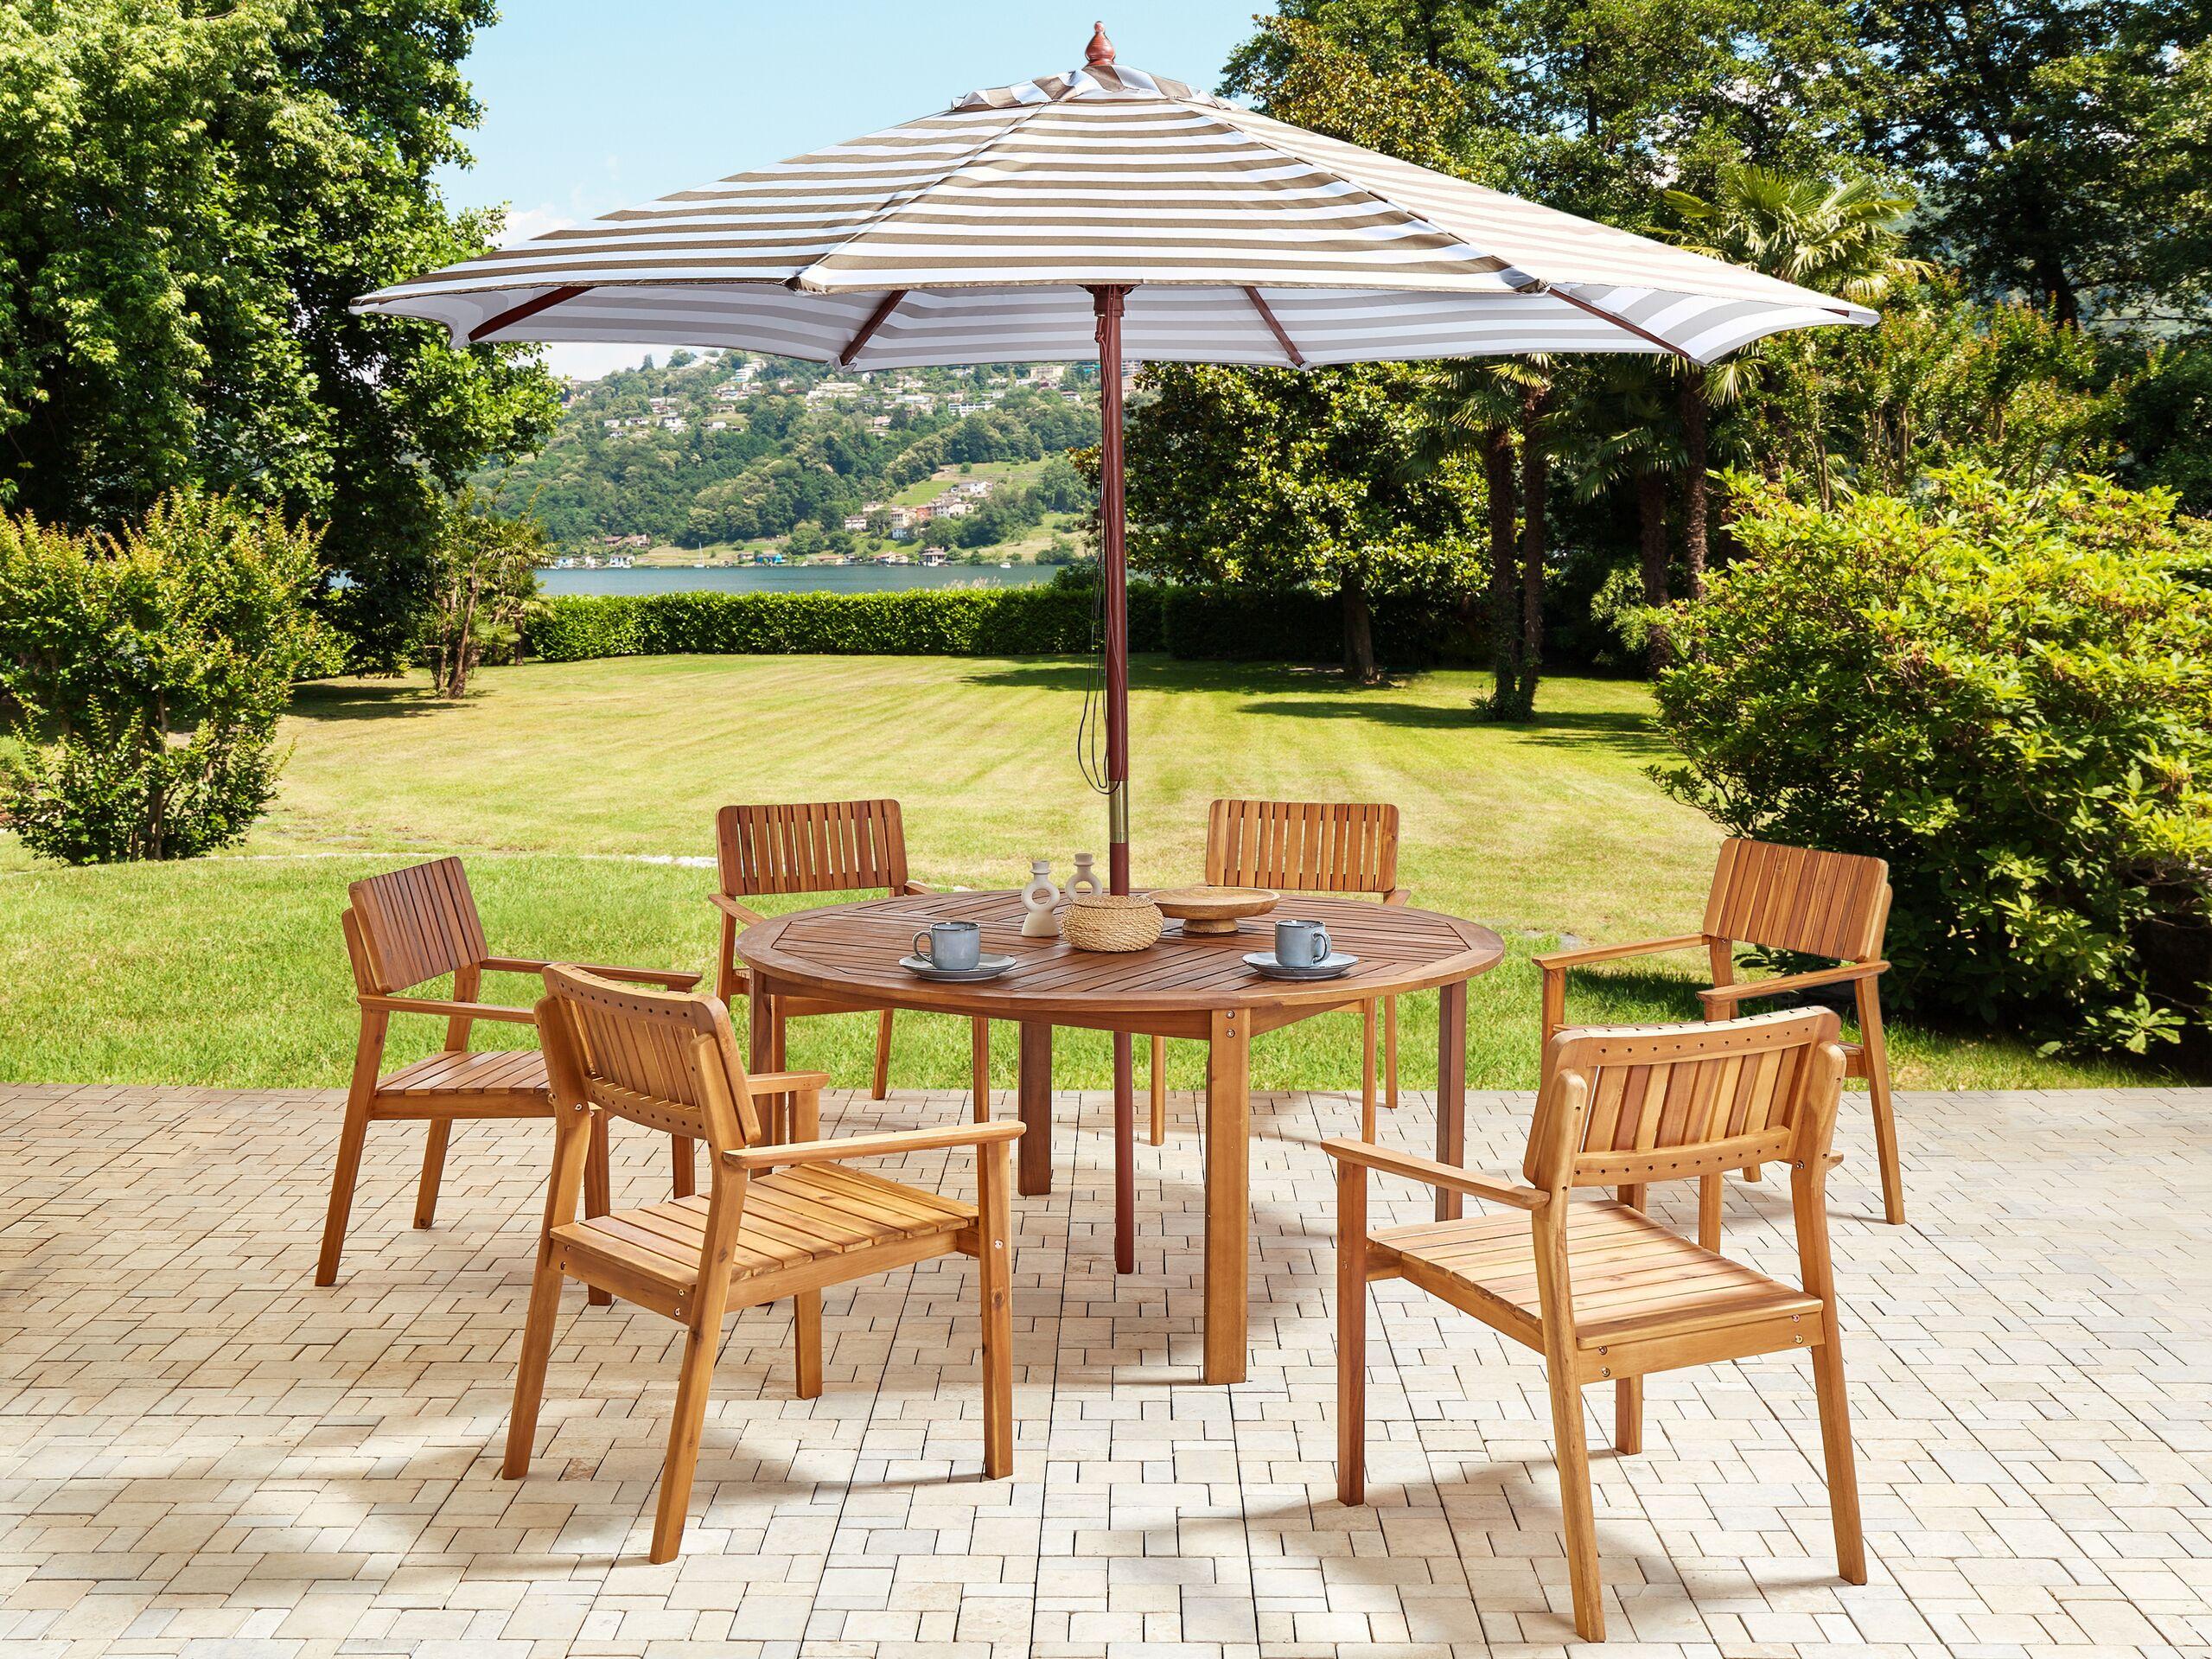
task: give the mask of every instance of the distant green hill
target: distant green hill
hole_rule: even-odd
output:
[[[692,548],[799,536],[802,546],[879,544],[884,520],[856,539],[845,522],[872,507],[933,500],[947,488],[927,482],[941,469],[971,464],[975,477],[998,475],[994,491],[917,538],[955,547],[985,547],[1019,539],[1054,514],[1086,511],[1093,498],[1064,452],[1099,440],[1098,381],[1094,367],[990,366],[857,373],[816,363],[731,352],[700,356],[678,350],[666,361],[571,386],[557,432],[541,452],[493,477],[507,505],[535,512],[559,546],[587,550],[622,536]]]

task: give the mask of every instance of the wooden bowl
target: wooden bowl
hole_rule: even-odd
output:
[[[1195,886],[1154,893],[1151,897],[1163,916],[1182,920],[1185,935],[1227,935],[1236,933],[1238,918],[1265,914],[1279,903],[1279,894],[1269,890],[1227,887]]]
[[[1079,896],[1068,905],[1062,916],[1062,936],[1070,946],[1085,951],[1124,952],[1144,949],[1157,941],[1163,927],[1162,912],[1147,896],[1099,894]]]

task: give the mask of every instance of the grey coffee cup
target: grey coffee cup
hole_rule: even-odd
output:
[[[971,970],[979,967],[980,955],[980,926],[974,922],[953,921],[939,922],[914,936],[914,954],[941,970],[954,972]]]
[[[1324,925],[1316,920],[1293,919],[1277,922],[1274,926],[1275,956],[1278,962],[1286,967],[1299,967],[1319,966],[1332,954],[1332,944]]]

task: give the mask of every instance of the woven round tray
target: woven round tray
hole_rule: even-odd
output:
[[[1279,903],[1279,895],[1272,890],[1228,887],[1197,886],[1153,893],[1151,896],[1164,916],[1182,920],[1185,935],[1228,935],[1236,932],[1238,918],[1264,914]]]
[[[1125,952],[1144,949],[1157,941],[1163,927],[1161,910],[1151,899],[1138,896],[1098,894],[1077,897],[1068,905],[1062,916],[1062,935],[1074,948],[1102,952]]]

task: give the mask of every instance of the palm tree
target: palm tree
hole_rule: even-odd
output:
[[[1485,476],[1490,574],[1487,622],[1495,681],[1490,710],[1501,719],[1530,718],[1541,667],[1543,576],[1549,474],[1546,431],[1552,389],[1545,358],[1522,359],[1464,359],[1438,363],[1424,380],[1419,394],[1425,433],[1413,465],[1420,471],[1431,471],[1451,459],[1479,459]],[[1470,605],[1462,610],[1471,632],[1476,619]]]
[[[1901,224],[1916,201],[1868,176],[1837,181],[1744,164],[1725,169],[1711,201],[1679,189],[1664,192],[1666,203],[1704,239],[1681,238],[1692,251],[1751,267],[1782,280],[1866,305],[1878,303],[1897,284],[1927,275],[1933,267],[1902,254]],[[1706,558],[1707,437],[1711,409],[1738,399],[1756,382],[1756,361],[1742,356],[1713,368],[1686,364],[1679,401],[1685,449],[1685,547],[1692,597],[1701,597]],[[1825,443],[1816,432],[1824,495],[1826,487]]]
[[[1670,600],[1667,524],[1667,480],[1686,464],[1683,433],[1676,420],[1676,390],[1668,370],[1654,358],[1625,354],[1604,359],[1586,380],[1566,419],[1584,435],[1574,477],[1575,495],[1585,502],[1625,476],[1633,482],[1638,517],[1640,574],[1644,603],[1654,610]],[[1671,643],[1663,630],[1654,627],[1646,637],[1649,667],[1655,674],[1672,660]]]

